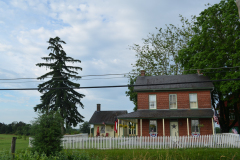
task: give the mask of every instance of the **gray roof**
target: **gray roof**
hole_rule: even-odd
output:
[[[135,112],[133,112],[123,115],[116,117],[119,119],[160,119],[165,118],[163,119],[181,118],[209,118],[213,117],[213,113],[212,109],[178,109],[174,110],[164,109],[159,109],[155,110],[138,110]]]
[[[123,111],[95,111],[90,120],[89,121],[90,124],[103,124],[103,122],[106,124],[114,124],[115,122],[115,120],[116,116],[123,115],[123,114],[127,114],[127,111],[125,110],[121,110]]]
[[[213,87],[214,87],[212,82],[196,83],[186,83],[189,82],[203,81],[207,81],[211,80],[207,77],[202,75],[194,74],[190,74],[186,75],[171,75],[151,76],[138,76],[136,81],[135,85],[150,85],[148,86],[136,86],[134,87],[134,91],[138,91],[157,90],[187,90],[206,89],[213,89]],[[166,83],[175,83],[176,84],[162,85],[152,85],[155,84],[163,84]],[[178,84],[177,83],[181,83],[183,84]]]

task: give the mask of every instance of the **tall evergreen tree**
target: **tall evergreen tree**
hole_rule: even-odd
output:
[[[65,64],[68,62],[74,63],[78,62],[81,63],[81,61],[72,58],[67,56],[61,44],[67,44],[58,37],[54,38],[50,38],[48,42],[49,44],[48,50],[50,48],[51,52],[48,57],[41,57],[48,63],[39,63],[35,66],[45,67],[51,70],[51,71],[37,78],[40,80],[45,79],[51,76],[51,79],[43,83],[38,85],[38,91],[43,94],[41,97],[41,103],[34,107],[35,112],[39,111],[46,114],[50,111],[60,111],[60,115],[65,121],[67,126],[72,126],[70,125],[76,126],[78,123],[83,122],[83,117],[78,111],[78,106],[84,107],[80,99],[86,96],[77,92],[72,88],[76,87],[80,87],[80,84],[72,82],[68,79],[72,78],[76,80],[82,77],[76,75],[78,70],[82,70],[82,67],[73,66],[69,66]]]

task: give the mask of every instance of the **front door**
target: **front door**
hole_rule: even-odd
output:
[[[173,121],[171,122],[170,123],[170,136],[179,136],[178,131],[178,122],[177,121]]]

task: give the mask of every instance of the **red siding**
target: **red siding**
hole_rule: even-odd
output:
[[[213,134],[212,127],[212,122],[211,118],[200,118],[199,121],[199,123],[204,125],[204,126],[200,128],[200,134],[203,135],[208,135]],[[187,130],[187,119],[185,118],[181,119],[178,119],[178,122],[179,136],[186,136],[188,135]],[[143,127],[142,132],[142,136],[149,136],[149,120],[147,119],[143,119],[142,121]],[[158,119],[157,122],[157,128],[158,136],[163,136],[163,126],[162,119]],[[168,119],[166,119],[164,120],[165,124],[165,136],[170,136],[170,120]],[[138,136],[141,136],[141,131],[140,120],[138,120],[139,127],[138,128]],[[189,117],[189,135],[191,136],[192,131],[191,130],[191,120]]]
[[[200,134],[202,135],[206,135],[213,134],[212,125],[212,119],[210,118],[201,118],[203,119],[199,119],[199,124],[203,124],[203,127],[200,128]]]
[[[174,91],[170,92],[150,92],[138,93],[138,109],[149,109],[149,95],[152,94],[156,94],[157,105],[157,109],[169,109],[169,94],[177,94],[177,105],[178,109],[188,109],[190,108],[189,99],[189,94],[192,93],[197,93],[198,104],[198,108],[211,108],[211,98],[210,91]]]

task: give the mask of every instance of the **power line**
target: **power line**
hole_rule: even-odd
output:
[[[166,85],[180,84],[197,83],[202,83],[213,82],[230,81],[236,81],[240,80],[240,78],[236,78],[238,79],[226,79],[214,80],[200,81],[190,82],[192,81],[188,82],[184,82],[168,83],[153,84],[141,85],[122,85],[106,86],[99,86],[83,87],[75,87],[71,88],[67,87],[51,88],[45,88],[45,90],[63,89],[84,89],[101,88],[111,88],[128,87],[145,86],[149,86]],[[7,89],[0,89],[1,90],[38,90],[38,88],[15,88],[9,89],[9,88]]]
[[[1,83],[29,83],[30,82],[41,83],[48,82],[46,81],[38,80],[40,81],[30,81],[16,82],[0,82]],[[102,79],[110,79],[123,78],[128,78],[126,77],[112,77],[108,78],[98,78],[84,79],[79,79],[80,81],[85,80],[89,80]],[[56,81],[66,81],[64,80],[53,80]]]
[[[239,68],[240,66],[236,66],[234,67],[225,67],[213,68],[209,68],[199,69],[195,69],[183,70],[183,71],[196,70],[201,70],[214,69],[221,69],[234,68]]]
[[[131,72],[127,73],[114,74],[110,74],[94,75],[84,75],[79,77],[89,77],[104,76],[118,75],[122,75],[137,74],[141,74],[139,73],[132,73]],[[215,69],[221,69],[236,68],[240,68],[240,66],[236,66],[234,67],[227,67],[211,68],[198,69],[194,69],[182,70],[184,71],[199,70]],[[29,79],[39,79],[37,78],[13,78],[11,79],[0,79],[1,80],[14,80]],[[63,78],[67,76],[60,76],[58,77],[44,77],[47,78]],[[158,72],[152,72],[155,73],[160,73]],[[206,71],[205,73],[207,73]]]
[[[110,74],[96,75],[89,75],[79,76],[82,77],[87,77],[102,76],[117,75],[121,75],[132,74],[137,74],[135,73],[123,73],[121,74]],[[30,79],[39,79],[37,78],[13,78],[11,79],[0,79],[1,80],[15,80]],[[66,76],[61,76],[59,77],[44,77],[47,78],[63,78]]]

